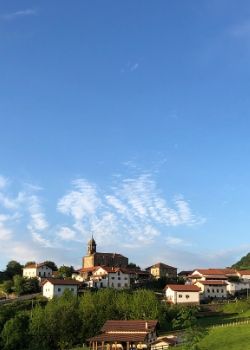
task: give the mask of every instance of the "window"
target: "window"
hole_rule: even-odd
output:
[[[121,277],[118,277],[118,280],[121,280]]]
[[[124,277],[124,280],[127,280],[127,277]]]
[[[120,276],[120,271],[118,271],[118,276]]]
[[[187,299],[190,297],[187,293],[186,298]]]
[[[120,288],[121,286],[120,282],[119,284],[118,282],[117,287]]]
[[[212,289],[212,293],[214,293],[214,289]]]
[[[110,278],[113,280],[116,278],[112,277]]]
[[[74,288],[71,288],[71,291],[74,291]]]
[[[224,293],[224,291],[225,290],[221,289],[221,293]]]
[[[181,298],[182,298],[182,294],[179,294],[178,297]]]
[[[217,289],[217,293],[219,293],[219,289]]]
[[[207,292],[210,293],[210,289],[208,287]]]
[[[58,292],[61,292],[61,288],[58,288]]]
[[[41,276],[41,272],[39,271],[38,275],[39,273],[39,276]]]

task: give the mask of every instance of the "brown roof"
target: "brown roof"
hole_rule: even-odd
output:
[[[149,331],[149,329],[153,329],[157,326],[158,322],[157,320],[108,320],[104,325],[101,330],[103,331],[101,332],[110,332],[114,331],[119,332],[145,332],[145,333]]]
[[[43,285],[47,282],[49,282],[54,285],[77,285],[82,284],[78,281],[69,279],[62,279],[50,278],[46,278],[43,283]]]
[[[250,275],[250,270],[237,270],[237,271],[241,276],[244,275]]]
[[[204,285],[216,285],[225,286],[228,284],[224,281],[218,280],[207,280],[203,281],[203,280],[196,283],[200,283]]]
[[[166,286],[165,289],[169,288],[173,290],[173,291],[188,292],[188,291],[191,292],[199,292],[200,290],[200,288],[194,285],[182,285],[174,284],[170,284]]]
[[[36,268],[44,266],[50,267],[45,263],[44,262],[42,263],[32,263],[25,266],[24,268]]]
[[[79,269],[79,272],[92,272],[96,270],[96,268],[100,267],[99,266],[95,266],[93,267],[87,267]]]
[[[200,274],[205,275],[234,275],[236,274],[236,270],[235,269],[225,268],[210,268],[208,269],[197,269],[194,271],[198,271]]]
[[[109,253],[97,252],[93,254],[96,255],[108,256],[115,257],[126,257],[124,256],[123,255],[118,253],[119,254],[115,253]]]
[[[91,342],[93,341],[102,342],[102,341],[107,342],[105,341],[116,342],[141,342],[145,342],[147,335],[146,333],[105,333],[98,335],[87,340]]]
[[[178,269],[176,268],[171,266],[160,262],[159,262],[155,264],[154,264],[146,269],[150,269],[155,267],[164,268]]]

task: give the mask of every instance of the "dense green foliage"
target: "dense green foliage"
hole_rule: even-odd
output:
[[[17,349],[34,350],[67,349],[74,346],[85,343],[88,338],[99,332],[106,320],[111,319],[158,319],[162,329],[171,328],[173,319],[181,312],[182,308],[175,306],[171,307],[159,301],[153,292],[147,290],[127,291],[118,291],[111,289],[105,289],[95,292],[87,291],[80,297],[75,297],[68,290],[61,298],[55,298],[48,302],[34,302],[34,308],[30,302],[16,303],[0,307],[0,348],[7,350]]]
[[[250,269],[250,251],[249,253],[242,257],[238,262],[231,266],[234,268],[239,269]]]

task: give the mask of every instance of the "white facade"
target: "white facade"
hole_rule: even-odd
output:
[[[242,280],[244,281],[234,282],[227,282],[227,292],[232,295],[233,295],[237,292],[242,291],[240,290],[250,289],[250,280],[246,281]]]
[[[125,289],[130,287],[130,277],[129,273],[126,273],[121,270],[123,269],[117,268],[109,268],[99,267],[94,271],[92,276],[91,278],[93,287],[100,288],[106,288],[108,287],[116,289]]]
[[[40,264],[31,264],[33,265],[28,265],[28,266],[23,268],[23,277],[29,278],[38,277],[43,278],[47,278],[52,276],[52,269],[46,265]]]
[[[227,298],[227,283],[223,281],[212,281],[206,280],[208,281],[204,281],[196,282],[195,285],[198,286],[201,290],[201,299],[205,299],[210,298],[215,299],[213,298],[220,299]]]
[[[73,283],[75,282],[64,284],[66,282],[63,280],[60,282],[49,281],[47,280],[43,285],[43,289],[42,287],[43,292],[43,296],[49,299],[51,299],[54,297],[58,297],[62,296],[65,290],[69,290],[75,295],[77,295],[78,288],[78,284]]]
[[[184,288],[187,286],[183,286],[183,289],[181,288],[182,286],[178,284],[178,287],[172,287],[168,286],[165,290],[165,292],[166,300],[171,303],[176,304],[197,304],[197,306],[200,302],[200,292],[199,288],[192,288],[196,286],[190,286],[190,289]]]

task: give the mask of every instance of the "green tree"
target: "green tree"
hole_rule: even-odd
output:
[[[4,293],[9,294],[12,292],[13,285],[13,281],[11,280],[7,280],[6,282],[5,280],[2,286],[2,289]]]
[[[23,294],[25,291],[25,281],[27,281],[23,277],[19,275],[15,275],[13,278],[13,282],[14,284],[13,288],[16,294],[19,295]]]
[[[64,278],[71,277],[73,272],[74,272],[74,270],[73,266],[67,266],[63,265],[58,269],[58,273],[60,277]]]
[[[45,264],[53,270],[51,271],[57,271],[58,269],[57,265],[52,261],[45,261],[44,264]]]
[[[40,307],[36,307],[33,312],[33,316],[31,320],[30,328],[30,332],[32,336],[32,342],[31,346],[32,350],[64,349],[66,345],[68,348],[78,343],[79,335],[79,330],[81,327],[81,320],[79,316],[79,303],[77,297],[73,296],[71,292],[66,290],[62,297],[53,299],[46,305],[44,309]]]
[[[18,262],[14,260],[13,260],[9,262],[6,267],[6,271],[5,271],[8,278],[11,279],[16,275],[22,275],[22,265]]]
[[[29,322],[29,317],[27,313],[20,313],[13,318],[12,318],[6,322],[2,331],[1,336],[4,350],[19,350],[27,349],[29,340],[28,334]]]
[[[35,278],[29,278],[24,280],[23,291],[26,294],[32,293],[36,293],[40,292],[40,288],[38,279],[34,277]]]
[[[195,326],[197,323],[197,317],[196,319],[197,311],[197,307],[192,307],[188,306],[188,307],[183,306],[177,314],[176,318],[173,319],[172,324],[173,324],[173,328],[178,329],[183,329]]]
[[[34,261],[27,261],[24,266],[25,267],[29,266],[27,265],[33,265],[37,263]]]

